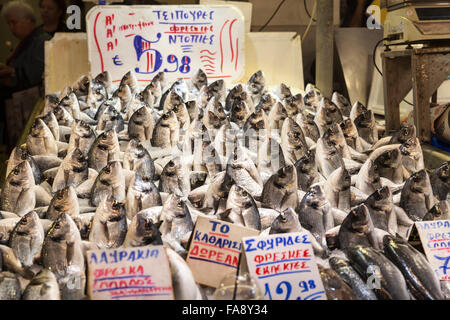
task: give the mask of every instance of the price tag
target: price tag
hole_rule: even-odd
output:
[[[123,248],[88,251],[88,289],[90,298],[94,300],[160,300],[158,299],[170,300],[174,299],[169,261],[163,246],[144,246],[146,247]]]
[[[195,279],[198,283],[217,288],[224,277],[231,272],[237,272],[242,245],[241,238],[248,236],[254,236],[259,234],[258,230],[247,228],[230,223],[214,219],[210,219],[198,216],[187,258],[187,262],[193,273]]]
[[[200,68],[207,74],[208,79],[221,78],[232,81],[240,79],[244,72],[244,47],[245,41],[244,18],[241,11],[232,6],[214,5],[174,5],[170,6],[96,6],[87,13],[87,27],[88,49],[91,72],[94,76],[106,70],[110,72],[113,82],[118,82],[127,71],[134,70],[138,81],[148,82],[159,72],[164,71],[169,82],[182,78],[188,79]]]
[[[436,275],[441,280],[450,280],[450,220],[439,220],[435,221],[429,221],[415,222],[426,256]]]
[[[269,300],[327,300],[325,291],[317,265],[314,259],[313,249],[306,233],[287,233],[285,234],[276,234],[265,237],[252,237],[243,239],[244,249],[250,273],[253,278],[258,285],[265,298]]]

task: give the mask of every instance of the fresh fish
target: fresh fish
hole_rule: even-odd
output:
[[[68,148],[67,151],[67,155],[71,152],[76,148],[80,149],[83,154],[87,156],[90,149],[92,145],[96,139],[95,133],[87,123],[81,120],[75,120],[72,125]]]
[[[339,124],[335,123],[328,126],[328,128],[323,134],[321,139],[328,145],[334,145],[338,151],[342,158],[351,159],[352,157],[350,149],[347,144],[345,137],[341,129]]]
[[[359,116],[355,118],[354,123],[357,128],[359,136],[367,142],[374,145],[378,140],[378,130],[377,128],[374,114],[372,110],[369,109],[362,112]]]
[[[130,183],[128,188],[125,206],[126,210],[126,215],[130,220],[140,211],[144,209],[156,206],[161,206],[162,202],[160,194],[157,188],[151,180],[150,176],[142,176],[136,173]]]
[[[223,214],[226,215],[226,221],[229,221],[235,224],[244,226],[250,228],[256,229],[261,231],[261,221],[258,209],[256,204],[253,198],[244,188],[236,184],[231,187],[226,204],[227,211]]]
[[[327,142],[324,138],[319,138],[317,142],[316,149],[316,159],[318,168],[321,174],[326,178],[334,171],[340,167],[345,166],[344,161],[339,151],[335,145],[330,141]]]
[[[87,110],[84,112],[81,112],[80,104],[78,99],[75,93],[70,93],[70,94],[64,97],[60,100],[59,106],[64,108],[73,118],[73,119],[77,119],[82,120],[88,122],[93,122],[93,119],[90,117],[85,113]]]
[[[129,86],[132,93],[133,93],[137,90],[138,84],[135,73],[134,72],[130,70],[123,76],[121,80],[120,85],[125,85],[125,84]]]
[[[344,220],[339,231],[339,242],[341,250],[345,251],[357,245],[368,246],[379,249],[378,243],[377,241],[373,223],[368,209],[363,203],[357,207],[351,210],[350,212]]]
[[[269,93],[266,93],[261,96],[261,97],[258,104],[257,103],[256,109],[263,109],[266,114],[269,115],[272,108],[276,101],[274,97]]]
[[[233,180],[227,172],[228,171],[222,171],[214,176],[211,181],[208,187],[204,196],[203,205],[203,209],[213,210],[213,213],[216,213],[219,207],[219,205],[222,199],[227,200],[229,192],[232,186],[235,182]]]
[[[108,162],[112,161],[119,160],[120,154],[120,147],[116,132],[113,128],[109,130],[104,132],[97,137],[95,141],[92,145],[88,153],[88,159],[89,167],[99,171],[105,167]]]
[[[388,225],[391,215],[395,215],[392,194],[388,187],[381,187],[369,196],[364,202],[369,211],[371,219],[375,228],[381,229],[387,231],[391,231]]]
[[[91,195],[90,204],[94,206],[98,206],[103,197],[111,195],[119,202],[125,201],[126,197],[125,189],[125,178],[121,163],[118,161],[111,161],[100,171],[96,179],[91,191]]]
[[[297,211],[301,225],[306,229],[309,230],[319,244],[320,244],[327,254],[328,251],[325,234],[328,230],[334,228],[334,219],[331,211],[329,202],[325,197],[321,188],[319,185],[312,186],[302,199],[299,205],[299,209]]]
[[[50,111],[44,115],[40,117],[44,122],[50,130],[52,132],[53,136],[56,141],[60,141],[60,134],[58,121],[52,111]]]
[[[371,154],[369,158],[373,160],[373,162],[377,167],[380,176],[388,179],[397,184],[403,183],[405,175],[405,170],[402,163],[402,155],[398,144],[393,144],[383,147],[379,148]]]
[[[450,161],[447,161],[439,167],[433,170],[430,174],[430,181],[432,186],[433,194],[440,200],[446,200],[448,195],[450,191]]]
[[[356,271],[353,268],[348,261],[336,256],[334,256],[329,259],[330,266],[352,290],[356,300],[378,300],[373,290],[369,287],[367,283],[363,281]]]
[[[319,89],[313,85],[309,83],[306,87],[305,90],[304,101],[304,105],[314,110],[317,110],[318,106],[321,101],[322,97],[323,97]]]
[[[60,106],[56,106],[53,110],[54,115],[58,122],[59,127],[60,126],[64,126],[71,127],[73,123],[74,120],[71,114],[64,108]],[[62,136],[59,137],[62,138]]]
[[[259,102],[259,97],[265,92],[266,88],[266,81],[262,71],[260,70],[259,70],[253,74],[250,78],[247,84],[247,87],[249,91],[254,98],[254,100],[258,100]]]
[[[34,190],[35,184],[32,170],[29,162],[23,161],[16,166],[8,175],[1,191],[0,205],[2,210],[16,213],[17,215],[22,216],[34,209],[36,202],[36,198]]]
[[[348,171],[342,166],[329,175],[328,179],[324,184],[323,190],[325,195],[329,201],[331,206],[347,212],[350,210],[351,204],[351,194],[350,190],[351,182],[351,177]]]
[[[305,155],[308,149],[304,134],[301,128],[295,121],[290,118],[286,118],[282,126],[281,133],[281,146],[283,150],[285,159],[292,164]]]
[[[227,174],[235,181],[235,183],[241,186],[254,197],[259,197],[263,191],[263,183],[260,175],[254,163],[250,158],[245,150],[238,144],[235,148],[232,156],[228,160],[227,164],[226,169]]]
[[[109,97],[112,93],[112,79],[110,74],[107,70],[98,74],[94,79],[94,81],[101,84],[105,89]]]
[[[415,173],[409,178],[406,181],[401,193],[401,197],[399,206],[402,208],[413,221],[421,221],[427,213],[434,205],[434,199],[430,179],[425,169]]]
[[[159,192],[165,192],[182,196],[187,196],[190,191],[190,178],[188,170],[186,165],[181,158],[176,158],[169,161],[165,166],[161,174],[159,185]]]
[[[332,269],[324,268],[322,265],[318,264],[319,273],[325,289],[328,300],[356,300],[356,297],[350,286],[341,278],[337,272]]]
[[[327,98],[323,97],[320,102],[319,107],[315,116],[315,121],[319,129],[321,135],[332,125],[341,123],[343,120],[342,112],[336,105]]]
[[[34,276],[28,284],[25,289],[22,296],[22,300],[60,300],[61,298],[59,287],[56,277],[50,270],[46,269],[42,269],[39,273]]]
[[[208,85],[208,89],[210,93],[214,96],[217,101],[221,101],[225,99],[226,95],[226,88],[225,81],[222,79],[218,79],[220,80],[217,80]]]
[[[365,280],[374,291],[379,300],[411,300],[411,297],[408,291],[406,282],[400,270],[381,252],[373,248],[360,245],[358,245],[348,249],[346,253],[351,265],[359,274],[364,282]]]
[[[122,116],[116,109],[114,106],[108,106],[104,111],[98,118],[98,122],[95,130],[101,131],[116,130],[114,131],[118,133],[124,130],[124,120]]]
[[[450,206],[447,200],[441,200],[435,204],[427,214],[423,217],[423,221],[427,221],[446,220],[450,220]]]
[[[78,97],[82,96],[86,96],[88,93],[88,88],[90,83],[90,79],[88,76],[84,75],[82,75],[73,83],[71,87],[72,87],[73,91],[77,96]]]
[[[130,139],[136,139],[139,141],[151,140],[155,124],[152,116],[148,107],[142,107],[134,112],[129,120],[128,127],[128,134]]]
[[[32,170],[34,179],[36,184],[40,184],[42,181],[41,173],[39,168],[37,164],[31,155],[24,149],[20,147],[15,147],[11,152],[11,154],[7,162],[7,165],[5,177],[7,177],[12,170],[20,163],[24,161],[28,161]]]
[[[103,101],[108,98],[108,94],[105,87],[104,87],[102,83],[92,80],[88,88],[88,93],[86,99],[86,104],[92,109],[96,110]]]
[[[75,223],[69,215],[62,212],[52,225],[45,237],[41,254],[43,267],[53,272],[57,278],[61,294],[62,300],[79,300],[83,298],[84,294],[86,281],[85,268],[85,264],[80,233]]]
[[[311,233],[310,231],[302,227],[299,220],[298,214],[291,208],[287,208],[278,215],[271,224],[269,234],[287,233],[300,232],[307,233],[312,245],[315,255],[321,257],[325,256],[326,252],[322,246]]]
[[[288,114],[285,108],[282,104],[281,102],[276,102],[272,107],[272,108],[269,113],[268,117],[269,119],[269,123],[271,130],[281,130],[284,121],[288,116]]]
[[[232,105],[230,113],[230,121],[234,122],[235,123],[241,128],[243,127],[247,119],[250,115],[251,111],[249,107],[245,101],[238,98],[239,99],[235,99]]]
[[[120,99],[121,108],[120,111],[124,113],[126,112],[129,105],[132,100],[132,92],[130,88],[127,84],[121,84],[115,92],[114,91],[113,97],[116,97]]]
[[[362,140],[354,123],[351,119],[345,119],[340,125],[341,128],[346,141],[348,146],[352,148],[358,152],[362,152],[370,148],[370,147],[369,143],[368,143],[363,140]]]
[[[350,116],[351,109],[352,107],[348,99],[342,95],[337,92],[334,92],[332,96],[332,100],[331,100],[341,111],[344,117],[345,117],[349,118]]]
[[[172,282],[175,300],[201,300],[202,298],[201,293],[190,268],[182,257],[170,248],[166,247],[165,250],[169,260],[170,269],[172,278]]]
[[[153,222],[151,216],[147,215],[144,210],[135,215],[129,224],[128,229],[123,245],[124,248],[131,247],[139,247],[149,245],[162,245],[163,243],[161,238],[161,234],[157,226]]]
[[[410,139],[416,137],[416,129],[415,125],[410,125],[404,124],[406,125],[402,125],[400,129],[395,132],[392,136],[390,142],[389,140],[389,144],[402,144],[409,140]]]
[[[151,141],[151,145],[155,147],[167,148],[174,147],[178,143],[179,139],[180,129],[180,125],[175,113],[172,110],[163,114],[160,118],[156,124],[153,132]]]
[[[354,120],[365,111],[368,110],[363,104],[358,101],[356,101],[352,106],[350,113],[350,118],[352,121],[356,121]]]
[[[245,147],[256,153],[260,144],[268,139],[269,139],[270,127],[268,118],[263,109],[259,109],[251,114],[247,119],[243,127],[245,142]]]
[[[355,183],[355,187],[359,190],[368,195],[372,194],[376,190],[381,187],[380,176],[377,165],[369,158],[363,165],[360,170],[356,176]]]
[[[421,300],[444,300],[439,281],[435,274],[433,269],[424,255],[408,244],[408,242],[399,237],[394,238],[393,236],[388,235],[383,238],[384,250],[385,255],[393,262],[402,273],[405,279],[409,289],[416,299]]]
[[[165,202],[164,202],[160,217],[162,222],[159,229],[163,237],[163,239],[168,238],[173,239],[178,242],[182,244],[187,242],[188,238],[194,227],[191,215],[185,201],[180,197],[171,193]]]
[[[55,139],[52,133],[45,123],[41,118],[36,118],[34,121],[29,133],[26,139],[26,144],[27,150],[32,156],[37,155],[58,155],[58,150]]]
[[[207,76],[203,70],[202,69],[198,69],[194,74],[191,79],[191,81],[194,87],[198,90],[200,90],[203,86],[207,86],[208,85],[208,81]]]
[[[23,216],[18,223],[17,223],[10,236],[9,245],[13,250],[16,256],[24,267],[29,267],[33,265],[35,257],[39,254],[44,238],[44,230],[37,214],[35,211],[31,211]]]
[[[143,147],[141,143],[135,139],[131,139],[127,146],[126,150],[123,157],[123,169],[133,171],[137,174],[150,177],[152,181],[155,175],[155,168],[153,160],[148,151],[148,150]]]
[[[92,222],[92,226],[89,235],[89,241],[95,244],[99,249],[108,249],[120,247],[123,243],[128,230],[127,223],[127,217],[124,204],[115,200],[111,195],[102,200],[97,208]]]
[[[262,202],[265,207],[280,211],[290,208],[296,209],[298,205],[297,182],[297,175],[295,167],[292,164],[279,169],[275,174],[271,176],[264,185],[262,193]]]
[[[89,175],[88,158],[89,157],[85,156],[79,148],[75,148],[69,153],[68,153],[59,167],[57,172],[53,180],[52,188],[52,192],[54,193],[66,187],[71,186],[75,188],[88,179]]]
[[[72,218],[80,214],[80,209],[77,195],[74,188],[71,186],[69,186],[64,188],[57,191],[53,197],[48,208],[46,215],[46,219],[55,220],[59,217],[61,213],[65,213],[72,217]]]
[[[289,87],[283,83],[280,83],[276,90],[276,93],[278,97],[281,101],[284,101],[292,97],[292,93]],[[302,99],[302,104],[303,102],[303,97]]]
[[[22,291],[20,282],[17,276],[13,273],[6,271],[0,273],[0,300],[20,300]]]
[[[44,97],[44,108],[42,112],[42,114],[45,114],[49,112],[49,111],[53,111],[55,107],[59,104],[59,97],[55,94],[46,94]]]
[[[303,104],[303,98],[301,94],[297,94],[297,95],[289,97],[285,100],[285,108],[287,112],[289,117],[294,118],[304,109]]]
[[[314,112],[312,110],[308,109],[304,109],[297,117],[297,122],[301,127],[304,133],[305,137],[309,137],[312,141],[317,142],[317,141],[320,137],[320,132],[318,127],[314,120],[315,116]]]
[[[308,150],[304,156],[298,159],[295,163],[295,167],[297,172],[297,176],[298,188],[303,191],[308,191],[312,184],[319,181],[319,174],[317,168],[316,160],[314,151]]]
[[[416,137],[409,139],[401,145],[400,150],[402,154],[402,163],[405,168],[412,174],[425,168],[423,155],[422,150],[419,139]]]

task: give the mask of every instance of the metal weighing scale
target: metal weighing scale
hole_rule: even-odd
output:
[[[413,1],[385,0],[380,5],[388,10],[384,27],[384,39],[385,51],[382,55],[383,64],[384,100],[387,133],[391,134],[400,127],[400,115],[399,104],[412,88],[414,100],[414,115],[418,138],[423,142],[430,142],[431,136],[430,101],[433,95],[435,101],[437,90],[450,74],[450,1]]]

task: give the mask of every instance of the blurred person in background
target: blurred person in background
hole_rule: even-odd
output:
[[[5,4],[1,11],[1,15],[6,21],[11,32],[19,41],[17,45],[4,63],[0,63],[0,116],[3,122],[6,117],[5,100],[10,99],[13,93],[34,87],[38,87],[42,85],[42,81],[45,64],[44,61],[44,42],[52,37],[36,26],[36,16],[32,7],[24,1],[15,0]],[[4,133],[3,137],[7,136]]]
[[[44,31],[51,35],[53,37],[56,32],[68,32],[65,19],[66,15],[66,5],[65,0],[39,0],[39,6],[40,12],[43,23],[40,27]]]

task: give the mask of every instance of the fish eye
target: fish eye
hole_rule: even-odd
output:
[[[15,168],[13,172],[15,174],[13,175],[17,175],[21,172],[20,171],[18,168]]]
[[[19,222],[23,225],[27,224],[27,217],[23,217],[21,221]]]

